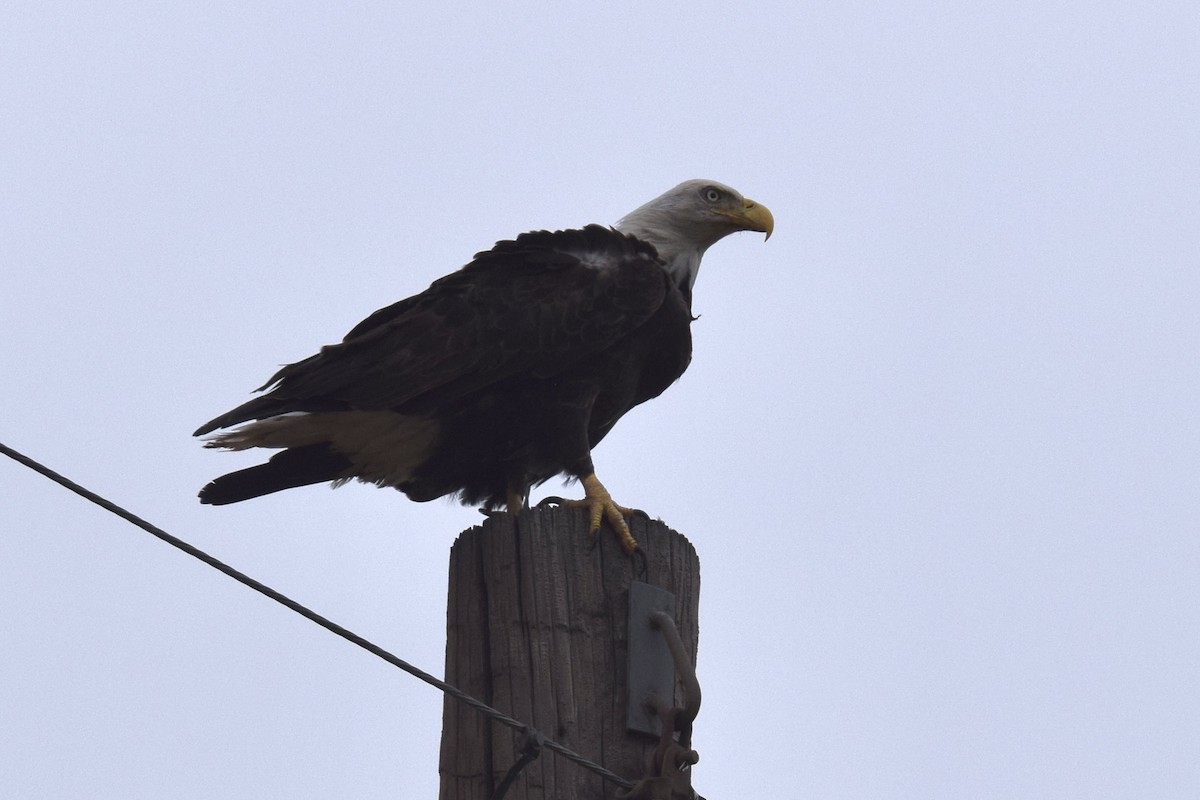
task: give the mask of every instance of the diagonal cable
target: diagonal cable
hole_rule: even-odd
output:
[[[1,453],[147,532],[343,638],[514,730],[525,731],[528,726],[411,664],[361,636],[343,627],[272,588],[228,565],[213,556],[174,536],[29,457],[0,442]],[[543,746],[625,788],[633,787],[633,783],[552,740],[546,739]]]

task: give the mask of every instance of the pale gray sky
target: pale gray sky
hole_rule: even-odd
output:
[[[696,288],[695,362],[677,386],[627,417],[596,453],[598,471],[619,501],[644,508],[692,538],[703,565],[696,787],[710,798],[1192,798],[1200,795],[1200,518],[1198,388],[1200,265],[1200,14],[1195,3],[593,4],[9,3],[0,15],[0,438],[430,671],[442,672],[446,559],[455,535],[480,519],[474,510],[363,487],[309,487],[226,508],[200,507],[194,493],[207,479],[255,459],[201,450],[189,432],[245,398],[282,363],[310,355],[376,308],[418,291],[496,240],[529,229],[609,222],[687,177],[723,180],[775,211],[774,237],[734,236],[710,250]],[[434,797],[441,695],[6,459],[1,461],[0,516],[0,796],[17,798]]]

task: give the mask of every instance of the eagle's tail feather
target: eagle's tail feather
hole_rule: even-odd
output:
[[[349,459],[334,450],[326,442],[287,449],[275,455],[266,463],[220,476],[203,487],[198,495],[203,504],[221,505],[238,502],[290,488],[329,481],[334,481],[345,477],[345,473],[352,465]]]

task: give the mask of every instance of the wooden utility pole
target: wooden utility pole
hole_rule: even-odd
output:
[[[446,681],[616,774],[635,781],[642,776],[656,739],[626,731],[628,599],[630,582],[638,579],[676,595],[675,622],[694,666],[698,633],[699,561],[688,539],[659,523],[635,516],[629,523],[646,559],[624,555],[612,531],[602,527],[594,546],[582,510],[538,507],[516,515],[500,514],[461,534],[451,551],[447,621]],[[450,697],[445,700],[440,762],[440,800],[481,800],[489,797],[518,757],[518,733]],[[619,786],[545,748],[508,789],[504,800],[610,800]]]

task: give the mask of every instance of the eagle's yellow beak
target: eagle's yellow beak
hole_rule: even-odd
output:
[[[765,240],[769,238],[773,231],[774,224],[773,215],[767,207],[747,198],[745,198],[743,209],[739,212],[732,212],[727,215],[738,222],[739,226],[746,230],[765,232]]]

